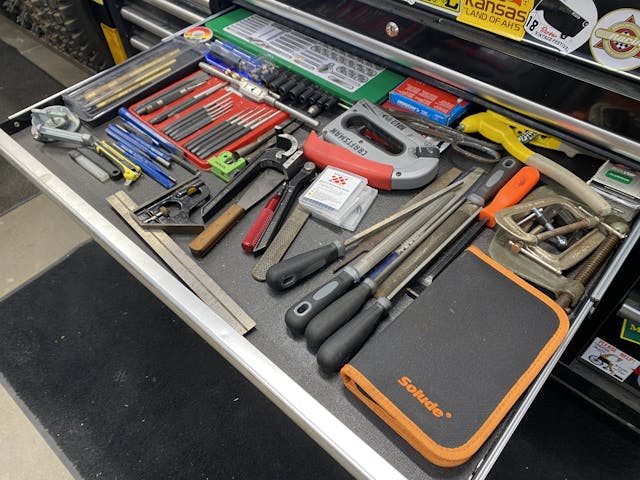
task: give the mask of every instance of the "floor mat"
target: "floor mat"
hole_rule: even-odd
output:
[[[3,215],[39,194],[41,191],[4,158],[0,156],[0,216]]]
[[[63,85],[37,66],[21,55],[18,50],[0,40],[0,57],[4,66],[8,66],[11,68],[4,68],[0,77],[0,118],[4,121],[8,116],[33,104],[63,89]]]
[[[198,336],[95,243],[91,242],[80,248],[59,264],[0,303],[0,371],[84,478],[153,479],[163,478],[260,479],[288,478],[325,479],[351,478],[345,471]]]
[[[0,41],[0,57],[4,65],[10,68],[4,68],[0,80],[0,122],[5,120],[8,116],[60,90],[64,87],[45,72],[26,59],[14,48]],[[4,158],[0,157],[0,216],[36,195],[40,191]]]

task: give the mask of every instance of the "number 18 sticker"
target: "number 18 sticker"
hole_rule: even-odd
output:
[[[525,26],[526,33],[564,53],[572,52],[588,41],[598,18],[598,12],[593,0],[540,0],[530,13]]]

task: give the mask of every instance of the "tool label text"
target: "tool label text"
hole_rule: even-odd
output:
[[[406,376],[404,376],[396,381],[400,385],[427,410],[436,418],[452,418],[452,414],[449,412],[444,412],[437,402],[435,402],[428,397],[423,390],[414,385],[411,379]]]

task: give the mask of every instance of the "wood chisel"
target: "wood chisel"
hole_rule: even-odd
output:
[[[382,242],[352,265],[345,268],[331,280],[300,300],[285,313],[285,322],[292,332],[301,335],[305,330],[312,318],[347,291],[363,276],[430,219],[440,214],[449,202],[456,197],[456,193],[450,191],[428,205],[401,224]]]
[[[500,209],[516,203],[532,189],[539,177],[536,171],[529,166],[520,170],[505,184],[500,188],[493,201],[484,209],[472,201],[468,201],[443,223],[440,228],[417,249],[390,275],[380,283],[374,294],[375,299],[351,319],[347,319],[343,326],[324,341],[318,350],[317,359],[320,368],[326,372],[336,372],[355,354],[371,335],[390,309],[394,298],[454,239],[475,219],[479,212],[483,211],[483,216],[490,217]],[[495,193],[495,186],[491,189],[482,188],[483,203]],[[481,190],[476,190],[474,196],[468,195],[478,202],[477,194]],[[450,262],[454,258],[445,253]],[[482,220],[478,223],[484,226],[486,221]],[[359,286],[354,290],[366,288]],[[534,175],[529,169],[534,170]],[[351,296],[355,298],[355,293]]]
[[[193,255],[200,257],[203,256],[210,251],[221,238],[244,216],[245,212],[258,203],[282,183],[285,179],[283,174],[273,169],[265,169],[253,183],[248,188],[237,202],[233,204],[220,215],[200,234],[188,245]]]

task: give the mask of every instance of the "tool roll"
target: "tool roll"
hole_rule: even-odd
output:
[[[468,460],[479,448],[550,358],[566,334],[569,324],[565,312],[548,297],[485,255],[475,247],[470,247],[444,271],[412,304],[381,332],[372,338],[341,372],[344,384],[384,421],[432,463],[445,467],[457,466]]]

